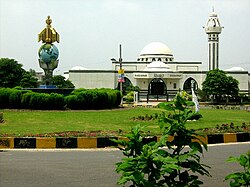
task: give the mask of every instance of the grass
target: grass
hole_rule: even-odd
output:
[[[0,136],[40,136],[39,134],[73,131],[83,131],[88,132],[92,131],[103,134],[109,134],[116,133],[121,129],[123,133],[130,130],[132,126],[139,124],[145,127],[145,131],[150,131],[151,134],[159,134],[159,129],[157,124],[157,120],[147,121],[136,121],[130,120],[134,117],[145,115],[153,115],[156,113],[161,113],[161,110],[156,108],[127,108],[125,109],[106,110],[94,111],[40,111],[18,110],[2,110],[3,113],[4,123],[0,123]],[[233,123],[240,126],[243,122],[250,124],[250,113],[246,111],[235,110],[203,109],[199,112],[203,115],[203,118],[197,121],[188,122],[187,127],[192,129],[209,128],[214,127],[218,124]]]

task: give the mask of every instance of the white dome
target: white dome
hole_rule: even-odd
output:
[[[172,55],[172,53],[170,49],[164,44],[160,42],[153,42],[151,43],[150,43],[143,48],[140,54],[140,56],[145,55]]]
[[[155,61],[147,65],[147,67],[143,70],[146,71],[163,71],[161,72],[171,71],[170,67],[166,64],[160,61]]]
[[[230,68],[224,71],[246,71],[241,67],[234,67]]]
[[[86,70],[88,69],[81,66],[75,66],[70,69],[71,70]]]

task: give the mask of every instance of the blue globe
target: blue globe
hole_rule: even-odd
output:
[[[38,52],[39,58],[46,63],[50,63],[51,62],[56,61],[59,55],[59,53],[58,49],[55,45],[51,44],[43,44],[40,48]]]

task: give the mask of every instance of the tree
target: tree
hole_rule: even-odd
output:
[[[239,90],[238,85],[239,84],[237,80],[230,76],[227,76],[225,72],[221,70],[217,69],[216,69],[208,72],[205,80],[202,84],[203,89],[207,95],[211,95],[215,97],[218,103],[220,101],[222,96],[225,95],[234,96],[238,95]]]
[[[20,86],[24,88],[37,88],[38,86],[38,79],[33,76],[32,75],[30,72],[25,72],[22,77],[21,81],[20,82]]]
[[[22,68],[22,64],[18,64],[17,60],[5,58],[0,58],[0,87],[8,87],[12,88],[20,85],[20,80],[21,80],[23,75],[25,72],[26,71]]]
[[[73,88],[75,87],[71,81],[69,80],[65,80],[65,77],[61,75],[57,75],[53,77],[52,80],[52,84],[57,86],[59,88]]]
[[[35,70],[30,68],[29,70],[29,74],[30,72],[32,76],[36,76],[36,71]]]
[[[238,95],[239,91],[239,86],[238,88],[239,83],[238,80],[235,79],[231,76],[226,77],[228,78],[227,87],[231,89],[227,89],[227,95],[235,96]]]

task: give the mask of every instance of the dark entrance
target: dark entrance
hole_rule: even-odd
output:
[[[167,100],[167,88],[165,83],[162,79],[158,78],[154,78],[156,79],[153,79],[150,83],[148,87],[147,101],[147,103],[150,97],[158,100],[163,97],[166,97]]]
[[[183,90],[187,92],[188,94],[192,94],[192,90],[190,89],[193,87],[194,92],[197,92],[198,88],[198,84],[197,84],[196,80],[190,77],[190,78],[187,79],[184,83]]]

